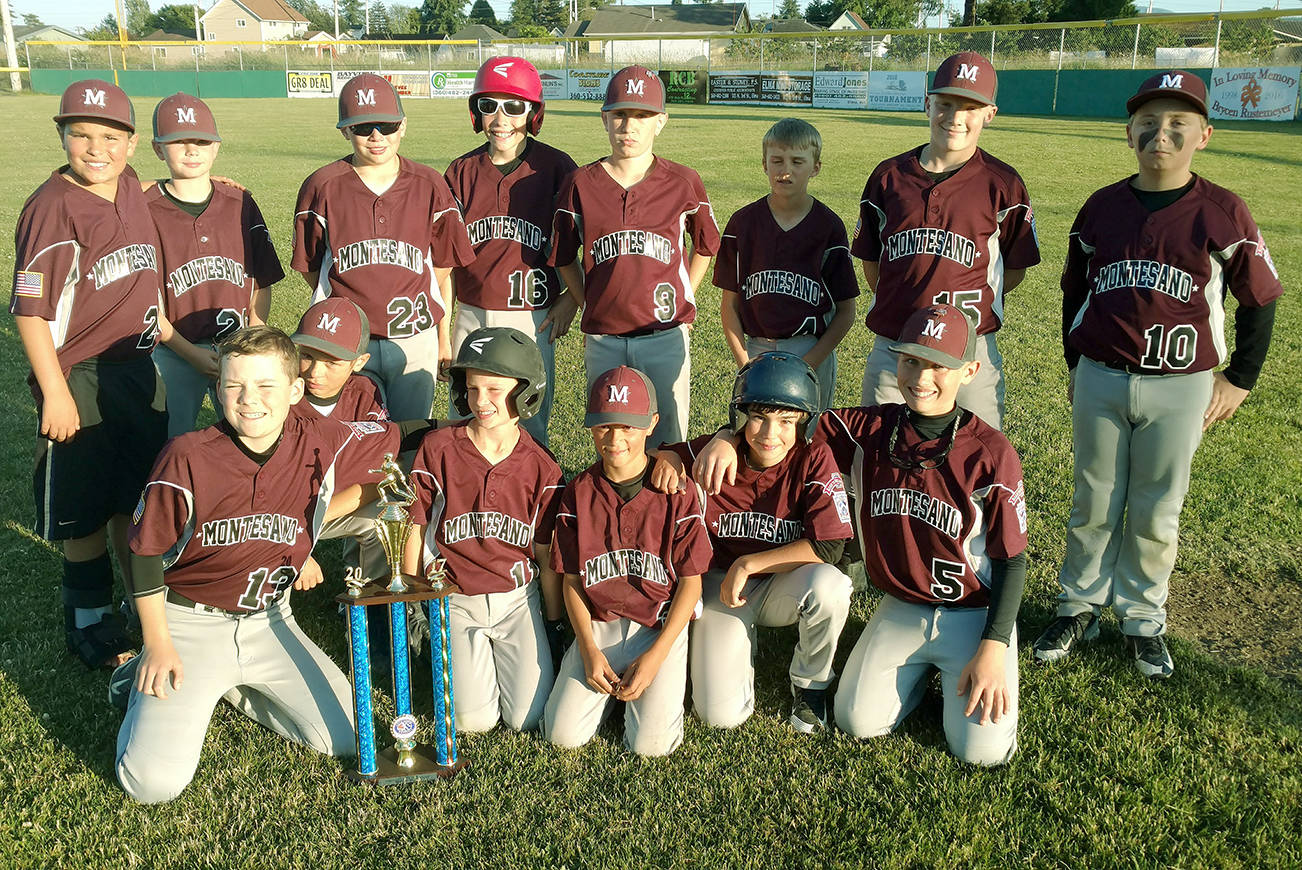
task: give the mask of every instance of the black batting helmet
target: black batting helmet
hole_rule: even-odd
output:
[[[745,424],[745,408],[752,405],[766,406],[806,412],[809,416],[802,433],[806,443],[812,438],[820,411],[820,386],[816,373],[800,356],[782,351],[773,351],[760,354],[743,366],[735,378],[732,397],[729,408],[731,429],[738,432]]]
[[[466,370],[472,369],[518,379],[521,385],[510,395],[520,420],[525,420],[534,416],[541,408],[547,384],[541,353],[536,343],[517,329],[506,327],[484,327],[473,331],[463,340],[455,362],[449,367],[450,391],[453,404],[459,413],[470,415],[466,381]]]

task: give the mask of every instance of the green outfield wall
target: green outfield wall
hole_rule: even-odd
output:
[[[179,92],[190,93],[203,98],[287,98],[286,74],[280,70],[206,70],[192,71],[116,70],[116,83],[133,97],[163,97]],[[39,93],[60,94],[71,82],[92,78],[114,81],[114,71],[106,69],[33,69],[30,74],[32,90]]]

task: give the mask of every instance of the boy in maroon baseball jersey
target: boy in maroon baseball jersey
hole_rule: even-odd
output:
[[[556,512],[565,481],[553,456],[524,430],[520,423],[540,410],[546,383],[541,355],[532,336],[507,327],[487,327],[469,333],[450,372],[453,406],[472,417],[428,434],[417,451],[410,480],[418,497],[412,513],[417,528],[408,539],[406,570],[412,573],[440,558],[460,591],[449,596],[457,728],[466,731],[488,731],[500,720],[517,731],[537,728],[553,682],[554,670],[544,621],[557,622],[564,617],[558,577],[551,567],[550,550]]]
[[[585,366],[589,387],[600,373],[623,364],[643,371],[655,386],[662,411],[651,444],[684,440],[688,416],[690,387],[689,327],[696,317],[695,292],[721,242],[712,209],[697,172],[652,154],[653,142],[666,123],[664,86],[657,75],[640,66],[629,66],[614,74],[608,86],[601,116],[610,141],[611,155],[575,170],[559,194],[554,226],[554,248],[549,262],[558,267],[571,298],[561,300],[553,317],[553,334],[569,329],[568,311],[582,305],[581,329],[585,334]],[[690,239],[691,253],[684,247],[684,237]]]
[[[1078,642],[1097,636],[1100,608],[1112,605],[1138,670],[1148,677],[1166,678],[1175,668],[1164,639],[1169,578],[1175,564],[1180,510],[1189,486],[1192,458],[1206,428],[1233,415],[1257,380],[1270,343],[1276,302],[1283,290],[1265,242],[1241,198],[1191,172],[1192,159],[1210,140],[1205,84],[1194,73],[1176,70],[1154,74],[1128,102],[1127,142],[1135,151],[1138,173],[1094,193],[1083,206],[1071,228],[1068,256],[1062,275],[1064,352],[1070,372],[1073,432],[1074,488],[1057,617],[1034,644],[1035,658],[1046,663],[1067,656]],[[1227,361],[1224,325],[1226,292],[1236,296],[1236,347],[1225,370],[1212,371]]]
[[[958,403],[998,429],[1002,424],[1005,388],[1000,354],[994,335],[1003,323],[1004,298],[1040,259],[1029,195],[1017,171],[978,148],[980,134],[996,115],[997,78],[992,64],[976,52],[961,52],[946,59],[937,70],[925,101],[931,136],[927,144],[881,163],[873,171],[864,190],[851,253],[862,260],[863,273],[874,296],[865,323],[875,336],[862,383],[863,404],[902,401],[896,385],[896,360],[888,347],[916,308],[941,302],[955,305],[977,320],[979,373],[959,391]]]
[[[976,324],[951,304],[921,308],[907,321],[891,352],[898,354],[897,383],[906,404],[828,410],[819,420],[816,438],[826,441],[840,469],[851,476],[857,497],[857,532],[863,547],[866,574],[885,594],[847,660],[834,703],[837,726],[858,738],[889,734],[922,699],[932,667],[940,670],[947,744],[965,762],[982,765],[1005,764],[1015,752],[1018,703],[1016,620],[1025,581],[1026,513],[1021,465],[1017,453],[1001,433],[955,403],[958,390],[978,374]],[[731,443],[717,437],[706,450],[731,460],[722,466],[704,453],[695,468],[708,489],[715,488],[737,463]]]
[[[452,278],[458,308],[452,332],[452,353],[457,355],[467,334],[482,327],[512,327],[536,339],[543,359],[546,386],[541,409],[521,422],[537,442],[546,447],[554,380],[554,342],[561,330],[552,327],[552,306],[561,296],[562,288],[555,268],[547,263],[556,196],[565,178],[577,167],[568,154],[537,140],[545,110],[540,76],[534,66],[522,58],[501,55],[485,62],[478,72],[469,101],[473,130],[484,134],[487,143],[451,162],[446,173],[448,184],[461,209],[476,254],[473,263],[453,269]]]
[[[153,151],[166,164],[170,177],[151,186],[145,193],[161,242],[161,272],[164,277],[164,316],[154,360],[167,386],[168,437],[192,430],[205,394],[212,394],[215,411],[216,341],[246,325],[265,323],[270,303],[270,287],[285,276],[260,210],[248,192],[212,182],[210,174],[222,141],[210,108],[199,98],[179,92],[159,102],[153,114]]]
[[[126,93],[105,81],[89,80],[73,83],[63,92],[55,122],[67,159],[26,201],[15,230],[15,268],[10,310],[31,369],[29,380],[38,412],[37,462],[33,482],[39,536],[63,544],[62,594],[67,646],[90,667],[120,664],[132,648],[122,619],[112,613],[113,571],[107,551],[106,527],[126,575],[126,536],[131,509],[166,433],[165,391],[149,356],[157,339],[161,297],[158,267],[158,239],[139,180],[127,163],[137,147],[134,112]]]
[[[392,424],[352,423],[292,416],[288,410],[303,391],[294,343],[281,331],[260,326],[237,331],[218,347],[223,419],[221,424],[171,440],[159,457],[133,517],[131,540],[134,590],[145,641],[117,745],[117,777],[129,795],[142,803],[162,802],[176,797],[193,778],[213,709],[228,692],[243,712],[288,738],[333,755],[349,754],[354,746],[349,682],[336,665],[299,629],[289,608],[288,589],[311,589],[322,577],[310,555],[334,491],[373,480],[382,454],[398,451],[398,428]]]
[[[835,213],[808,193],[808,183],[821,169],[821,136],[811,124],[795,118],[783,118],[766,132],[762,145],[763,167],[771,188],[769,195],[735,212],[725,228],[713,280],[722,291],[721,318],[725,339],[739,367],[756,354],[777,349],[797,354],[816,370],[821,390],[821,407],[827,407],[834,396],[837,370],[836,348],[854,323],[858,286],[843,223]]]
[[[564,599],[577,640],[565,655],[544,715],[544,732],[551,742],[568,747],[582,746],[595,734],[610,699],[625,701],[625,744],[638,755],[666,756],[682,742],[688,639],[686,625],[701,606],[701,574],[708,568],[712,553],[695,487],[689,480],[683,492],[662,493],[649,486],[652,467],[644,448],[657,421],[655,388],[645,374],[623,365],[597,377],[589,394],[585,424],[590,428],[600,461],[577,476],[566,489],[557,519],[552,565],[563,578]]]
[[[735,380],[730,408],[730,430],[741,437],[744,462],[734,483],[703,499],[714,557],[704,581],[704,613],[692,628],[691,655],[693,706],[700,719],[715,727],[737,727],[754,711],[755,625],[780,626],[799,623],[799,638],[789,670],[794,701],[789,722],[798,732],[811,733],[826,728],[826,690],[834,677],[833,664],[839,636],[848,615],[852,586],[850,579],[834,567],[852,533],[848,500],[842,480],[826,444],[810,444],[821,406],[818,378],[805,361],[792,353],[763,352],[742,367]],[[708,433],[690,442],[662,447],[652,481],[660,489],[676,488],[679,476],[689,476],[696,456],[712,438]]]
[[[299,374],[305,381],[303,398],[292,406],[291,413],[302,416],[322,416],[344,421],[384,421],[389,419],[382,391],[375,381],[361,373],[368,359],[369,324],[365,313],[355,302],[339,297],[330,297],[310,306],[304,314],[292,339],[299,349]]]
[[[398,155],[407,126],[400,99],[389,81],[367,72],[351,79],[340,92],[338,129],[352,143],[353,153],[314,172],[301,186],[296,207],[293,268],[302,273],[313,291],[313,302],[334,294],[353,300],[366,312],[372,331],[366,368],[384,388],[389,411],[396,420],[427,419],[431,410],[436,381],[451,358],[449,323],[451,292],[447,279],[452,267],[470,263],[474,257],[460,213],[441,173]]]

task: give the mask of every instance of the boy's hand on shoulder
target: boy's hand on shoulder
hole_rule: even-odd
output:
[[[620,701],[636,701],[654,680],[663,662],[663,657],[654,646],[633,661],[626,670],[619,682],[615,696]]]
[[[72,438],[80,428],[79,413],[71,393],[65,388],[61,393],[50,392],[43,397],[40,434],[57,442],[63,442]]]
[[[313,588],[322,583],[324,579],[322,570],[317,562],[309,556],[293,584],[293,589],[299,591],[305,591]]]
[[[1222,372],[1218,371],[1213,374],[1213,387],[1211,399],[1204,415],[1203,428],[1204,433],[1215,423],[1231,418],[1248,395],[1249,391],[1240,388],[1231,383]]]
[[[697,483],[710,495],[717,495],[724,483],[731,484],[735,483],[738,460],[737,437],[721,429],[703,449],[695,461],[693,475]]]
[[[183,680],[183,665],[170,640],[154,644],[146,644],[140,656],[141,660],[137,669],[136,688],[141,694],[155,696],[160,699],[166,699],[169,682],[173,690],[180,690]]]
[[[654,488],[664,493],[673,493],[685,491],[687,477],[685,468],[680,457],[672,451],[663,449],[647,451],[655,460],[651,476],[651,483]]]
[[[1003,659],[1008,646],[996,640],[982,639],[976,653],[964,668],[959,677],[956,692],[958,696],[968,695],[968,701],[963,715],[970,717],[979,705],[982,711],[981,725],[998,723],[1009,709],[1011,703],[1008,691]]]
[[[236,181],[228,177],[216,175],[210,175],[211,181],[231,187],[241,192],[247,192],[248,188]]]

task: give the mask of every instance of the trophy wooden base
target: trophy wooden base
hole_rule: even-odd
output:
[[[451,765],[441,765],[433,758],[433,747],[418,745],[412,752],[415,762],[412,767],[400,767],[397,762],[397,751],[393,746],[379,752],[377,756],[377,772],[370,776],[361,775],[355,768],[347,772],[347,776],[356,783],[377,786],[384,786],[431,779],[450,779],[469,766],[469,760],[462,759]]]
[[[389,591],[387,583],[374,580],[369,581],[362,587],[359,595],[353,595],[348,592],[338,594],[335,600],[346,604],[368,606],[386,604],[397,602],[412,602],[441,599],[451,593],[461,591],[452,580],[444,580],[441,588],[435,590],[427,580],[408,574],[402,574],[402,579],[407,589],[403,592]]]

